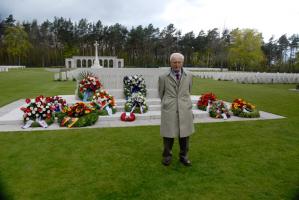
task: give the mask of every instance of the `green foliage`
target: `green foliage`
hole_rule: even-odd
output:
[[[19,26],[12,27],[14,26],[10,27],[9,27],[5,30],[4,43],[5,44],[7,48],[7,52],[12,56],[15,57],[19,57],[19,65],[20,63],[20,57],[22,56],[26,56],[29,50],[32,46],[29,41],[28,36],[28,34]]]
[[[203,110],[201,111],[206,111],[207,107],[208,106],[201,105],[197,105],[198,109]]]
[[[75,47],[68,45],[67,45],[64,50],[64,58],[68,58],[74,56],[79,55],[79,49]]]
[[[90,113],[80,117],[78,120],[72,127],[83,127],[90,126],[96,123],[98,119],[98,113],[96,112],[92,112]],[[65,116],[66,118],[67,116],[67,114],[62,112],[57,114],[58,123],[61,124],[61,123]],[[69,123],[67,123],[63,126],[68,126]]]
[[[97,113],[98,111],[98,115],[103,116],[109,115],[108,114],[108,113],[106,109],[102,110],[98,110]],[[116,113],[116,109],[114,108],[112,108],[112,113],[115,114]]]
[[[127,112],[131,112],[132,108],[132,107],[126,104],[125,105],[125,111]],[[133,112],[134,113],[142,114],[141,113],[140,107],[138,107],[136,106]],[[143,113],[146,113],[148,110],[148,106],[147,104],[145,109],[143,109]]]
[[[45,120],[45,121],[47,124],[49,126],[54,123],[55,119],[53,116],[52,118],[48,119]],[[40,127],[39,123],[35,121],[35,122],[32,123],[31,127]]]
[[[240,109],[239,108],[237,109],[233,109],[232,111],[235,116],[237,116],[245,118],[256,118],[260,117],[260,114],[258,110],[254,110],[251,112],[244,112]]]
[[[251,70],[258,71],[258,68],[263,60],[264,59],[263,54],[261,47],[263,42],[262,38],[262,34],[257,32],[257,31],[250,29],[245,29],[241,30],[237,29],[234,29],[231,33],[231,38],[232,42],[229,48],[229,59],[232,66],[236,66],[239,70]]]

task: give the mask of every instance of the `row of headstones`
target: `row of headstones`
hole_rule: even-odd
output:
[[[6,67],[0,67],[0,72],[8,72],[8,68]]]
[[[71,80],[75,80],[75,78],[71,72],[69,71],[65,71],[67,72],[63,72],[55,73],[54,76],[54,80],[57,81],[64,81]]]
[[[233,81],[239,83],[299,83],[299,74],[297,73],[292,74],[286,73],[262,73],[256,72],[258,73],[252,72],[201,72],[193,72],[194,76],[202,78],[212,79],[216,80],[220,80]]]
[[[23,69],[27,67],[24,66],[0,66],[0,72],[8,72],[9,69]]]

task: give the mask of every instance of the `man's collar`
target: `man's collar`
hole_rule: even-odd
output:
[[[182,66],[180,73],[180,74],[184,74],[185,76],[186,73],[184,69],[183,68]],[[175,74],[176,73],[170,66],[169,75],[171,73]]]

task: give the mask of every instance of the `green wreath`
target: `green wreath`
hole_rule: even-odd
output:
[[[125,111],[127,112],[131,112],[132,108],[132,106],[130,104],[126,103],[125,106]],[[141,112],[141,111],[140,107],[135,107],[133,111],[133,113],[143,114]],[[148,111],[148,107],[146,104],[143,109],[143,113],[146,113]]]
[[[97,110],[98,114],[98,115],[103,116],[108,115],[108,111],[105,109],[101,110]],[[112,109],[112,113],[115,114],[116,113],[116,109],[114,108],[110,108]]]
[[[49,126],[54,123],[55,119],[54,115],[53,117],[45,119],[45,121],[47,124]],[[31,127],[41,127],[39,123],[35,121],[31,124]],[[26,123],[25,120],[24,123]]]
[[[260,113],[259,112],[256,108],[256,106],[250,103],[245,101],[244,99],[238,98],[239,99],[235,99],[231,105],[231,110],[234,115],[239,117],[248,118],[256,118],[260,117]]]
[[[72,127],[83,127],[90,126],[96,123],[98,119],[98,113],[94,111],[90,113],[80,117],[79,118]],[[59,124],[61,125],[62,120],[66,117],[68,117],[67,113],[60,112],[56,114],[58,121]],[[67,122],[63,125],[66,126],[67,126],[71,123],[69,122]]]
[[[125,104],[125,111],[128,112],[141,113],[139,114],[146,113],[148,110],[148,105],[146,103],[146,99],[141,92],[136,92],[138,93],[133,93],[128,99]],[[143,111],[142,113],[140,108],[142,105],[142,111]],[[132,111],[133,107],[135,109]]]
[[[236,109],[232,109],[233,114],[236,116],[246,118],[256,118],[260,117],[260,114],[258,110],[256,110],[256,109],[250,112],[245,112],[241,109],[240,108]]]
[[[126,98],[128,98],[134,93],[141,93],[145,98],[147,94],[147,91],[144,78],[143,79],[142,75],[135,75],[133,76],[125,76],[123,80],[124,86],[124,94]]]

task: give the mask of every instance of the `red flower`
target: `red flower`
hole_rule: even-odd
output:
[[[25,101],[27,104],[31,103],[31,101],[28,97]]]
[[[122,121],[129,121],[130,122],[135,120],[135,114],[134,113],[130,113],[130,117],[129,115],[128,117],[124,111],[121,115],[121,117],[120,117]]]

